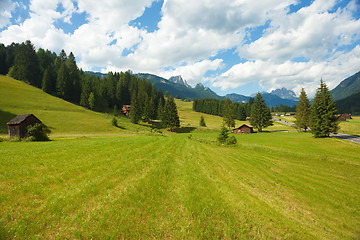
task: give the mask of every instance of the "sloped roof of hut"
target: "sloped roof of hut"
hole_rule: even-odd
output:
[[[33,116],[37,119],[33,114],[25,114],[23,115],[19,115],[12,119],[6,124],[11,125],[15,125],[19,124],[28,118],[28,117]],[[39,119],[38,120],[41,122]]]

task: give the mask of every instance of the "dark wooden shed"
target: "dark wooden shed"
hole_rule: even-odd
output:
[[[8,131],[9,135],[10,138],[14,137],[23,138],[27,136],[27,127],[36,123],[42,123],[39,119],[32,114],[27,114],[23,115],[19,115],[12,119],[7,123],[8,127]]]
[[[244,124],[239,127],[235,129],[233,129],[233,133],[253,133],[253,126],[248,124]]]

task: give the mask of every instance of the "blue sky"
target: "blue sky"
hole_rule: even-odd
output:
[[[297,95],[303,87],[310,96],[314,94],[322,77],[331,89],[344,79],[360,70],[360,1],[356,0],[339,1],[335,0],[279,0],[255,1],[200,0],[193,2],[182,0],[138,0],[134,1],[116,0],[99,1],[93,0],[0,0],[0,42],[6,45],[12,42],[20,42],[30,39],[37,49],[41,47],[59,53],[63,48],[68,53],[73,52],[80,67],[85,70],[100,71],[125,71],[129,69],[135,72],[143,72],[156,74],[166,78],[179,74],[193,86],[200,82],[209,87],[219,94],[236,93],[247,95],[260,91],[268,91],[283,87],[293,90]]]

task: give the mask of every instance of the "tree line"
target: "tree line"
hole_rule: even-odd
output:
[[[193,110],[197,112],[200,112],[218,116],[224,117],[226,108],[230,108],[229,107],[227,100],[209,99],[194,99],[193,104]],[[231,102],[230,106],[231,110],[233,113],[234,118],[241,121],[245,121],[246,117],[250,116],[251,110],[251,106],[255,100],[251,97],[249,101],[250,102],[246,103]]]
[[[71,102],[85,107],[95,111],[108,112],[112,110],[117,114],[123,105],[131,105],[130,115],[132,122],[136,123],[141,119],[148,122],[154,119],[163,119],[166,127],[175,127],[179,126],[179,121],[177,115],[177,108],[174,99],[169,98],[165,99],[161,87],[157,90],[155,86],[145,79],[140,79],[128,72],[123,72],[117,73],[109,72],[106,77],[102,78],[90,74],[86,74],[78,67],[72,51],[68,56],[63,49],[59,55],[53,52],[41,48],[36,51],[32,43],[29,40],[23,43],[13,43],[7,47],[0,43],[0,74],[8,75],[16,79],[42,89],[45,92]],[[172,117],[171,121],[168,119]]]

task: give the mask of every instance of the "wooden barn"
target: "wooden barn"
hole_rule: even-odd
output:
[[[27,136],[27,127],[36,123],[42,123],[39,119],[32,114],[27,114],[23,115],[19,115],[12,119],[7,123],[8,127],[8,131],[9,135],[10,138],[14,137],[23,138]]]
[[[122,107],[122,111],[124,115],[128,116],[130,112],[131,106],[132,105],[123,105]]]
[[[337,121],[346,121],[346,118],[342,115],[341,114],[337,116]]]
[[[340,114],[344,117],[346,118],[344,119],[352,119],[351,114],[350,114],[344,113],[346,114]]]
[[[253,133],[253,126],[252,126],[248,124],[244,124],[239,127],[235,129],[233,129],[233,133]]]

